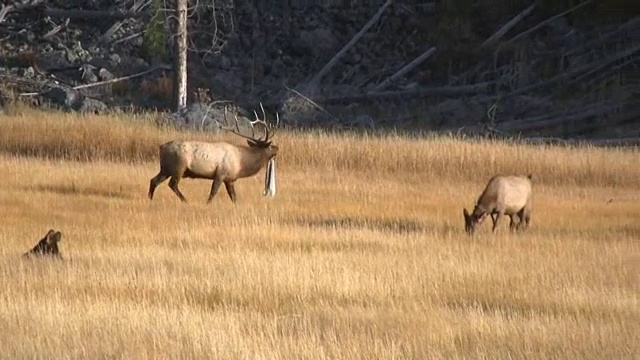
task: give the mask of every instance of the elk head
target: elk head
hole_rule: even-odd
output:
[[[251,129],[251,135],[249,136],[245,135],[240,131],[239,120],[236,114],[234,114],[235,123],[235,127],[222,127],[225,129],[241,137],[246,139],[250,148],[265,150],[269,160],[277,155],[279,149],[277,145],[272,145],[272,138],[275,133],[273,128],[278,126],[279,122],[279,116],[276,112],[276,123],[274,127],[269,126],[266,121],[266,114],[262,103],[259,104],[263,115],[263,119],[260,119],[255,111],[254,112],[255,120],[249,122]],[[256,124],[263,128],[263,136],[256,137]],[[224,110],[225,121],[226,123],[226,116],[227,110],[226,106]]]
[[[477,211],[474,209],[473,213],[469,214],[469,213],[465,207],[463,213],[465,221],[465,231],[469,234],[473,234],[475,230],[485,219],[487,214],[485,213],[481,214],[477,214]]]

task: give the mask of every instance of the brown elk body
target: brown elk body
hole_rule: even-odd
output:
[[[266,122],[257,120],[251,124],[258,122],[262,124],[265,129],[264,139],[260,139],[246,136],[234,131],[238,135],[248,139],[248,146],[240,146],[224,142],[180,141],[171,141],[161,145],[159,149],[160,161],[160,171],[150,182],[148,197],[152,199],[157,186],[166,180],[170,178],[169,186],[182,202],[187,200],[177,186],[182,178],[206,179],[213,180],[207,203],[210,203],[223,183],[232,202],[235,203],[237,198],[234,186],[234,182],[238,179],[252,176],[258,173],[278,152],[278,147],[269,141],[270,134]]]
[[[470,215],[465,207],[463,210],[465,221],[465,230],[471,235],[479,225],[483,222],[487,215],[490,215],[493,222],[492,230],[494,233],[502,217],[506,215],[510,217],[510,230],[517,230],[528,228],[531,219],[532,203],[532,185],[531,176],[496,175],[490,179],[484,190],[478,199],[473,211]]]
[[[51,229],[30,251],[29,251],[22,255],[26,257],[35,256],[50,256],[58,258],[62,258],[58,246],[58,242],[61,241],[61,232]]]

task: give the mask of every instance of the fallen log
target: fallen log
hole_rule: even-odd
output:
[[[75,10],[46,7],[41,1],[33,4],[25,5],[4,5],[0,9],[0,24],[8,14],[12,12],[20,13],[19,12],[33,11],[42,12],[43,16],[48,16],[54,18],[61,18],[73,20],[121,20],[138,17],[145,15],[144,12],[114,10]]]
[[[611,45],[616,43],[623,37],[620,35],[630,36],[638,38],[640,31],[640,17],[636,17],[618,26],[613,30],[603,34],[594,39],[591,40],[580,46],[575,47],[566,52],[563,56],[573,55],[573,54],[587,51],[591,49],[600,47],[604,45]]]
[[[99,10],[72,10],[53,8],[46,7],[44,11],[45,15],[56,18],[68,18],[72,20],[122,20],[130,18],[140,17],[145,14],[142,12],[137,13],[132,11],[108,10],[101,11]]]
[[[311,79],[310,84],[318,84],[321,78],[328,73],[338,60],[352,48],[355,44],[366,32],[371,26],[377,22],[384,12],[393,2],[393,0],[387,0],[386,2],[378,11],[362,28],[322,69]]]
[[[431,47],[413,60],[390,77],[381,83],[375,88],[374,88],[372,92],[379,91],[385,88],[398,78],[403,75],[410,71],[423,62],[428,58],[436,51],[437,47]]]
[[[121,77],[103,81],[87,84],[75,86],[70,86],[73,90],[77,90],[82,89],[94,87],[102,85],[110,84],[143,76],[157,70],[171,70],[172,68],[170,65],[161,64],[154,67],[144,71],[126,76]],[[25,97],[42,95],[42,92],[29,92],[27,93],[21,93],[17,96]]]
[[[567,123],[571,121],[582,120],[591,117],[601,116],[618,109],[620,106],[610,106],[597,109],[592,109],[573,114],[547,118],[536,120],[528,118],[498,123],[497,127],[500,131],[507,132],[512,132],[531,131],[552,126],[559,126]],[[576,129],[574,125],[574,130],[579,131],[594,126],[591,124],[586,124],[583,126]]]
[[[542,87],[550,85],[563,80],[582,75],[582,74],[592,72],[607,66],[614,62],[634,54],[635,52],[640,51],[640,44],[621,51],[620,51],[613,55],[594,64],[593,63],[582,66],[578,68],[558,75],[546,80],[527,86],[515,90],[509,93],[508,96],[512,96],[530,92],[538,89]]]
[[[521,12],[505,24],[501,28],[488,38],[487,38],[481,46],[481,48],[494,43],[500,39],[510,30],[517,25],[520,21],[531,13],[534,9],[536,5],[536,1],[534,3]]]
[[[488,93],[495,82],[485,82],[476,84],[460,86],[451,86],[420,88],[408,90],[363,93],[347,96],[329,97],[325,97],[321,99],[316,99],[316,101],[323,102],[328,104],[333,103],[349,102],[367,100],[371,100],[387,98],[417,98],[427,96],[458,96],[484,94]]]
[[[593,0],[587,0],[563,12],[550,17],[547,19],[526,30],[517,35],[508,41],[507,43],[511,43],[525,37],[529,34],[546,25],[554,20],[558,18],[566,15],[590,3]]]
[[[616,138],[594,139],[567,139],[547,137],[533,137],[529,138],[521,138],[516,141],[523,143],[535,145],[554,145],[577,146],[589,146],[612,147],[636,147],[640,146],[640,137]]]
[[[0,8],[0,23],[2,23],[7,14],[12,11],[15,7],[14,5],[8,5],[2,4],[2,5]]]
[[[586,111],[590,111],[596,109],[605,107],[609,107],[615,105],[614,103],[605,101],[594,103],[588,105],[582,106],[575,106],[571,108],[567,109],[559,110],[547,113],[541,115],[531,116],[527,118],[522,119],[506,120],[500,122],[503,124],[508,124],[514,126],[519,126],[523,124],[545,120],[553,118],[559,118],[559,117],[572,115]]]

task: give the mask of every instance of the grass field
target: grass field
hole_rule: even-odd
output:
[[[238,203],[234,206],[222,190],[208,207],[205,203],[211,183],[201,180],[184,180],[180,185],[190,202],[183,205],[164,183],[151,203],[146,197],[149,179],[157,173],[157,145],[174,138],[219,139],[153,127],[147,119],[123,120],[21,110],[0,117],[0,353],[0,359],[598,359],[637,359],[640,355],[640,150],[529,146],[439,138],[411,139],[397,135],[369,136],[280,132],[274,141],[282,148],[278,161],[278,195],[271,200],[261,196],[264,174],[237,181]],[[464,233],[462,207],[471,208],[489,177],[496,173],[534,174],[535,206],[529,231],[510,235],[506,221],[495,235],[486,224],[473,239]],[[61,230],[64,261],[24,260],[20,257],[51,228]]]

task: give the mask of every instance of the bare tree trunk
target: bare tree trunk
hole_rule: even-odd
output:
[[[174,36],[174,68],[173,91],[174,110],[177,111],[186,107],[187,99],[187,0],[176,0],[176,24]]]

